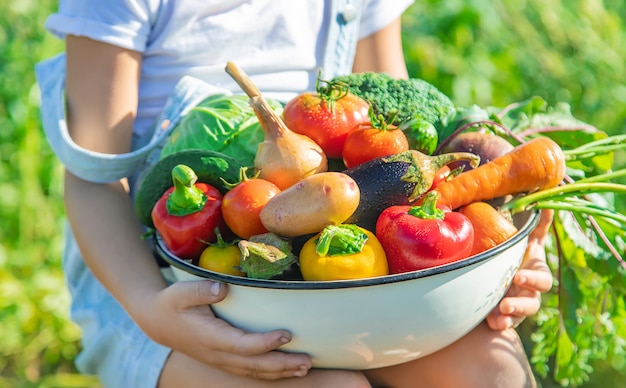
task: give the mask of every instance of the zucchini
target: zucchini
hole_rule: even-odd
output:
[[[171,174],[173,167],[179,164],[185,164],[193,170],[198,177],[198,182],[210,184],[224,194],[229,190],[229,183],[238,182],[240,170],[242,166],[237,160],[222,153],[216,151],[201,149],[186,149],[165,156],[146,172],[135,194],[134,205],[137,217],[142,224],[150,227],[154,226],[151,217],[152,208],[167,189],[173,185]]]
[[[370,231],[375,231],[378,217],[383,210],[391,206],[410,205],[429,190],[439,169],[451,162],[459,160],[468,160],[473,165],[478,165],[480,158],[473,154],[464,152],[448,153],[434,156],[430,156],[415,150],[410,150],[401,153],[372,160],[343,171],[355,180],[360,190],[360,200],[357,209],[344,223],[349,224],[356,224]]]

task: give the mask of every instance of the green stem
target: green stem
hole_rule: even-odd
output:
[[[609,137],[590,142],[573,149],[563,151],[568,160],[574,160],[578,158],[588,158],[624,149],[626,149],[626,135],[615,135]]]
[[[480,162],[480,157],[474,154],[467,152],[454,152],[435,155],[434,156],[428,155],[416,150],[410,150],[385,157],[381,160],[386,163],[392,163],[396,162],[408,164],[406,172],[401,178],[403,181],[415,184],[413,191],[408,198],[409,202],[413,202],[429,190],[437,172],[442,167],[454,161],[464,160],[469,162],[472,167],[477,167]]]
[[[602,174],[586,178],[579,179],[576,183],[582,183],[601,182],[605,182],[614,179],[626,176],[626,168]]]
[[[620,150],[626,149],[626,144],[621,144],[617,145],[608,145],[599,147],[587,148],[582,149],[580,148],[571,149],[564,152],[567,160],[574,160],[584,158],[590,158],[601,155]]]
[[[316,252],[322,257],[326,256],[349,255],[361,252],[368,238],[366,234],[358,227],[352,224],[343,224],[341,225],[327,225],[322,231],[316,243]]]
[[[212,243],[207,242],[207,245],[216,246],[214,247],[222,248],[226,248],[234,245],[240,241],[239,239],[234,239],[230,242],[226,242],[223,238],[220,231],[219,227],[216,227],[214,230],[217,240],[216,242]]]
[[[194,184],[197,180],[197,176],[191,168],[182,164],[178,164],[172,170],[172,178],[174,186],[174,190],[167,199],[166,205],[168,214],[178,216],[183,216],[200,211],[204,206],[207,199],[203,192]]]
[[[559,201],[541,201],[529,206],[538,209],[544,209],[563,210],[575,212],[590,215],[599,216],[604,218],[611,219],[626,224],[626,215],[592,205],[586,205],[582,203],[570,203]]]
[[[513,214],[528,208],[533,204],[543,201],[552,200],[558,198],[564,198],[591,193],[605,192],[626,193],[626,185],[611,183],[598,182],[586,183],[579,183],[574,183],[540,191],[524,196],[518,197],[503,205],[502,208],[510,210]]]
[[[580,145],[577,149],[581,149],[590,148],[598,146],[614,144],[626,144],[626,135],[622,134],[620,135],[615,135],[596,140]]]
[[[331,112],[334,112],[337,101],[348,95],[350,89],[350,85],[346,83],[332,80],[328,81],[321,78],[322,74],[321,70],[319,70],[318,75],[316,82],[316,90],[318,97],[324,101]]]
[[[437,208],[437,203],[438,195],[436,191],[431,191],[426,194],[421,205],[413,206],[408,210],[408,214],[423,219],[435,219],[440,220],[444,219],[445,214],[442,209]]]

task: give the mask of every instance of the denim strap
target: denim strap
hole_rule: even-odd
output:
[[[65,117],[65,98],[64,94],[65,72],[65,55],[63,53],[37,64],[35,70],[37,79],[41,92],[41,104],[40,108],[45,135],[53,151],[64,166],[73,174],[85,180],[97,183],[107,183],[131,176],[148,164],[154,163],[154,158],[158,157],[162,143],[181,117],[189,110],[211,94],[222,93],[231,93],[227,90],[217,87],[190,77],[183,77],[177,84],[158,121],[159,125],[150,141],[145,145],[128,153],[120,154],[109,154],[94,152],[78,146],[70,137]]]
[[[331,16],[323,61],[323,78],[330,79],[339,75],[345,75],[351,73],[353,63],[357,45],[362,6],[362,0],[333,0],[331,3]]]

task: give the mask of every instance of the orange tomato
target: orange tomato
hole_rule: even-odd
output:
[[[258,178],[253,178],[249,179],[245,179],[225,194],[222,200],[222,215],[227,225],[234,234],[243,239],[247,239],[254,235],[266,233],[267,229],[263,225],[260,220],[259,214],[269,200],[281,191],[275,184],[266,180]]]
[[[349,168],[359,165],[375,158],[387,156],[409,150],[409,146],[407,138],[403,131],[397,127],[392,125],[385,125],[380,128],[374,126],[370,123],[363,123],[348,135],[345,141],[342,154],[344,164]]]

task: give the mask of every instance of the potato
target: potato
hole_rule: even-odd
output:
[[[292,237],[319,232],[326,226],[330,224],[340,224],[349,218],[359,205],[360,193],[357,183],[349,176],[340,172],[323,172],[308,176],[270,199],[259,214],[262,223],[268,231],[284,237]]]

